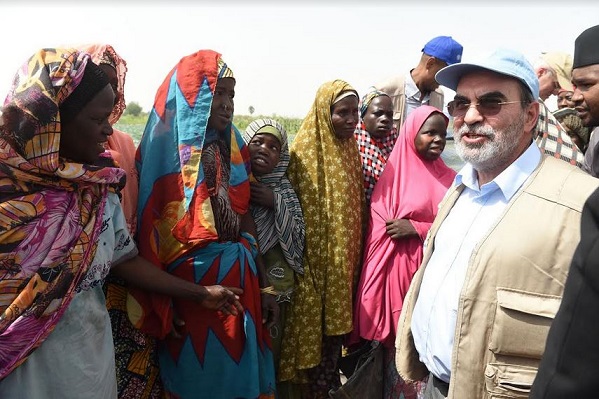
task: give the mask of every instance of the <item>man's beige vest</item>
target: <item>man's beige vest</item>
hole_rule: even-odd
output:
[[[580,216],[584,202],[599,184],[599,180],[560,160],[545,156],[539,166],[510,201],[504,213],[473,250],[459,300],[452,358],[449,397],[454,399],[509,398],[526,398],[536,374],[550,324],[558,309],[572,256],[580,238]],[[414,308],[427,264],[434,249],[434,240],[440,226],[454,205],[465,186],[450,188],[426,239],[422,267],[415,275],[406,297],[398,325],[396,344],[396,363],[399,374],[406,380],[420,380],[429,373],[419,360],[410,327]]]

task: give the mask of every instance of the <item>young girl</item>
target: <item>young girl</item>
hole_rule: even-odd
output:
[[[302,259],[304,246],[305,228],[302,211],[296,194],[286,176],[289,159],[288,138],[285,129],[276,121],[269,119],[258,119],[250,124],[243,135],[244,140],[248,146],[250,156],[252,173],[256,180],[251,183],[251,211],[257,225],[258,243],[264,259],[267,274],[280,308],[279,322],[270,329],[272,340],[274,358],[277,375],[280,356],[280,345],[285,335],[286,310],[292,301],[295,288],[295,274],[303,275]],[[280,381],[276,386],[279,399],[294,397],[292,385]]]
[[[396,330],[404,299],[413,276],[422,262],[422,248],[425,237],[436,215],[438,204],[453,181],[456,172],[444,164],[440,156],[445,146],[448,120],[441,111],[431,106],[424,105],[413,111],[406,119],[400,130],[399,138],[373,191],[370,209],[369,225],[365,239],[363,264],[354,313],[354,328],[350,342],[357,342],[359,338],[380,341],[386,349],[385,398],[415,398],[414,386],[404,384],[397,374],[394,358]]]

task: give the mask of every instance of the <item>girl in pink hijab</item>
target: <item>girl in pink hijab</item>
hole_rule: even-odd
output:
[[[405,386],[395,371],[394,346],[397,325],[403,302],[413,276],[422,262],[423,242],[436,215],[439,203],[452,183],[456,173],[445,164],[440,156],[445,146],[448,119],[442,112],[432,106],[422,106],[411,112],[402,127],[396,144],[388,159],[386,166],[372,193],[370,211],[370,219],[366,238],[362,271],[357,293],[354,320],[354,328],[351,341],[356,342],[361,339],[381,341],[386,349],[385,397],[398,397],[403,389],[406,399],[415,394],[413,386]]]

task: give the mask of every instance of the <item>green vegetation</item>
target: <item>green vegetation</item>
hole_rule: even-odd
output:
[[[138,115],[135,116],[130,114],[123,114],[119,120],[117,124],[137,125],[137,124],[145,126],[148,117],[148,113],[143,112]]]
[[[291,142],[301,124],[302,119],[277,116],[268,116],[234,115],[234,124],[240,131],[245,130],[252,121],[261,118],[269,118],[278,121],[286,130]],[[131,135],[135,143],[139,143],[145,127],[148,117],[148,113],[141,112],[137,115],[127,114],[122,116],[116,125],[114,126],[115,128]]]
[[[249,124],[256,119],[267,118],[275,120],[281,124],[285,129],[291,141],[291,139],[295,136],[301,125],[303,119],[295,118],[291,118],[273,115],[274,116],[269,116],[259,115],[255,116],[251,115],[234,115],[234,123],[237,128],[241,131],[246,129]]]
[[[141,106],[136,102],[130,102],[127,106],[124,112],[124,116],[125,115],[139,116],[142,112],[143,110]]]

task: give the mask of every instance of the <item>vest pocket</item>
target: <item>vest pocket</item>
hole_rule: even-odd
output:
[[[492,331],[489,349],[497,355],[515,356],[536,359],[540,359],[544,351],[547,335],[552,321],[560,305],[561,297],[545,295],[504,288],[497,288],[497,305],[495,319]]]
[[[531,387],[537,372],[537,368],[518,365],[495,363],[491,363],[486,366],[485,373],[485,382],[486,390],[490,398],[528,398],[530,393]]]

